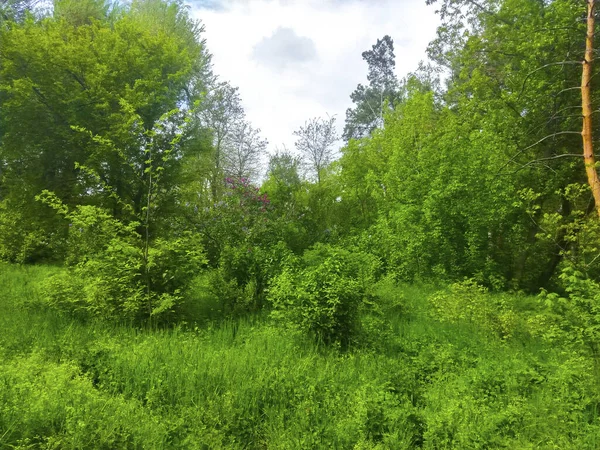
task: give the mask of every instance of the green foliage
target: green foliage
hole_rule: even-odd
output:
[[[2,404],[0,408],[0,429],[4,430],[0,438],[0,444],[17,448],[133,448],[159,445],[164,441],[166,426],[158,423],[155,416],[143,410],[139,402],[121,397],[108,395],[95,389],[90,379],[81,373],[79,368],[72,363],[52,363],[35,353],[28,357],[16,358],[9,362],[3,361],[0,367],[2,378],[0,385]]]
[[[343,136],[346,141],[353,139],[359,139],[367,136],[376,129],[383,126],[383,116],[388,108],[395,106],[399,97],[398,81],[394,72],[395,64],[394,45],[391,36],[387,35],[378,40],[372,49],[362,53],[362,57],[368,63],[368,86],[359,84],[350,97],[354,104],[355,108],[348,108],[346,112],[346,123],[344,129]]]
[[[197,222],[199,230],[205,237],[204,241],[211,263],[217,265],[223,251],[228,247],[244,246],[250,248],[269,245],[275,241],[274,236],[275,231],[270,215],[271,207],[268,195],[260,192],[258,187],[253,185],[247,178],[240,179],[228,177],[225,181],[223,199],[198,212]]]
[[[246,127],[236,89],[212,81],[199,23],[193,22],[182,1],[142,0],[112,8],[102,0],[56,0],[53,17],[39,18],[27,13],[34,1],[8,1],[0,10],[0,259],[16,262],[64,261],[66,268],[0,268],[0,447],[15,448],[526,448],[598,448],[600,440],[598,362],[600,331],[600,222],[593,216],[579,158],[571,159],[579,143],[578,87],[581,65],[565,55],[582,54],[582,8],[570,0],[481,0],[439,0],[442,25],[428,53],[450,75],[442,91],[430,74],[414,73],[397,86],[392,40],[387,36],[362,55],[369,65],[369,84],[354,91],[345,131],[348,142],[338,162],[316,161],[319,182],[300,181],[298,160],[287,152],[274,155],[262,189],[241,177],[249,161],[223,166],[234,155],[226,147],[257,135]],[[428,295],[429,288],[399,285],[401,280],[461,281]],[[545,287],[538,299],[498,291],[510,288],[536,292]],[[236,168],[236,177],[221,180],[224,171]],[[152,325],[178,322],[179,327],[156,329]],[[269,323],[260,311],[272,308]]]
[[[291,257],[291,253],[283,243],[281,242],[267,247],[242,245],[235,247],[226,247],[221,256],[221,262],[219,268],[223,281],[237,287],[238,291],[237,298],[231,304],[232,311],[257,311],[263,307],[265,291],[272,279],[280,273],[286,261]]]
[[[374,281],[377,259],[368,254],[354,253],[336,247],[319,245],[304,253],[302,260],[286,267],[280,275],[275,278],[269,290],[269,300],[273,306],[272,316],[276,319],[310,334],[318,341],[328,344],[338,344],[345,348],[354,340],[359,328],[359,312],[365,300],[370,297],[369,286]]]
[[[55,16],[36,20],[32,17],[0,29],[0,101],[2,112],[0,116],[0,194],[3,204],[12,210],[0,222],[14,222],[14,217],[22,218],[15,225],[15,237],[2,246],[3,258],[33,261],[48,259],[50,253],[58,261],[64,256],[56,246],[66,233],[66,223],[58,223],[45,206],[33,200],[43,189],[53,192],[68,206],[90,205],[106,208],[117,218],[132,221],[130,206],[138,216],[146,204],[148,178],[146,170],[151,166],[155,176],[161,171],[161,197],[153,205],[161,212],[173,214],[175,192],[183,180],[179,178],[181,167],[186,159],[205,150],[205,144],[190,138],[189,133],[177,139],[185,118],[183,113],[172,113],[175,108],[191,110],[198,96],[190,95],[202,81],[200,75],[206,62],[199,38],[200,31],[180,2],[144,1],[113,9],[108,14],[108,2],[94,0],[78,1],[64,0],[56,3]]]
[[[88,25],[95,21],[99,21],[107,17],[110,3],[106,0],[82,0],[78,1],[70,0],[54,0],[53,5],[53,16],[63,20],[75,26]]]
[[[393,276],[388,275],[380,279],[369,288],[370,295],[364,299],[359,312],[359,317],[360,323],[358,336],[356,340],[360,346],[379,350],[388,348],[393,341],[395,332],[393,325],[393,321],[399,317],[406,318],[410,313],[410,306],[403,292],[399,289],[396,281]]]
[[[600,267],[598,263],[598,252],[600,248],[600,223],[595,216],[589,216],[585,210],[589,205],[589,187],[578,183],[569,185],[557,192],[562,198],[562,206],[568,206],[567,211],[540,214],[538,207],[533,202],[530,214],[539,216],[540,231],[537,236],[540,241],[555,248],[556,253],[554,259],[558,273],[553,279],[552,290],[543,289],[538,298],[540,312],[529,318],[529,327],[532,334],[539,336],[551,343],[561,342],[597,356],[600,320],[599,300],[598,296]],[[537,198],[536,194],[530,191],[527,196]]]
[[[589,352],[597,358],[599,354],[600,330],[600,283],[587,277],[581,272],[570,266],[566,266],[561,272],[559,279],[565,290],[564,295],[543,291],[539,297],[542,313],[536,315],[530,319],[530,325],[533,334],[541,336],[550,343],[560,342],[564,344],[568,343],[578,348],[582,348]]]
[[[168,239],[160,238],[156,239],[148,250],[147,275],[150,279],[150,290],[160,295],[169,294],[180,295],[193,278],[205,266],[207,262],[203,249],[200,236],[190,232],[183,232],[181,236]]]
[[[33,13],[39,3],[39,0],[4,0],[0,6],[0,26],[4,26],[11,22],[19,22],[25,19],[28,15]]]
[[[201,212],[197,217],[199,231],[204,237],[203,241],[212,268],[209,277],[202,277],[205,281],[209,280],[210,291],[221,297],[219,302],[227,314],[237,315],[243,313],[258,311],[263,307],[266,289],[272,279],[281,272],[284,262],[292,255],[286,241],[289,236],[288,222],[277,217],[277,211],[273,208],[269,195],[250,183],[248,179],[239,179],[227,177],[222,199]]]
[[[379,282],[374,291],[381,303],[403,303],[402,310],[388,309],[391,330],[384,346],[354,347],[344,354],[320,346],[259,318],[233,320],[217,326],[194,330],[143,328],[96,321],[81,323],[39,307],[40,281],[63,268],[4,265],[0,266],[0,416],[0,446],[10,448],[215,448],[232,449],[359,448],[363,449],[526,448],[597,449],[600,438],[598,407],[600,400],[596,361],[589,353],[566,341],[533,339],[524,334],[505,339],[477,330],[477,324],[432,321],[427,300],[433,286],[398,286],[390,279]],[[321,261],[332,252],[322,249],[309,255],[313,262]],[[471,296],[487,296],[492,304],[495,297],[471,286]],[[506,296],[516,308],[530,298]],[[543,313],[538,304],[531,303],[535,313]]]
[[[267,287],[271,282],[282,270],[287,261],[292,257],[291,253],[284,243],[280,242],[274,245],[264,248],[259,246],[253,247],[240,246],[236,247],[227,247],[223,250],[219,266],[199,275],[194,279],[189,294],[191,310],[196,310],[197,318],[192,312],[190,318],[198,320],[237,317],[260,311],[265,305],[265,299]]]
[[[384,126],[359,141],[349,142],[339,163],[340,206],[351,234],[361,236],[363,248],[381,255],[386,269],[407,280],[472,278],[493,289],[515,288],[535,292],[541,287],[552,288],[558,268],[570,239],[563,229],[589,214],[586,202],[569,198],[564,187],[584,180],[584,172],[573,148],[580,148],[580,117],[570,112],[581,106],[578,90],[580,66],[565,61],[574,48],[583,53],[581,7],[567,1],[537,2],[485,1],[478,5],[465,1],[438,0],[443,25],[438,30],[438,38],[429,46],[429,54],[437,65],[409,76],[401,85],[402,96],[383,117]],[[445,89],[436,89],[431,77],[437,67],[451,74]],[[547,226],[546,214],[563,227]],[[539,238],[548,231],[552,238]]]
[[[194,277],[206,263],[199,236],[186,232],[179,237],[168,240],[159,238],[146,248],[138,232],[139,223],[133,222],[126,225],[104,210],[93,206],[80,206],[71,211],[52,193],[44,192],[39,199],[55,209],[69,221],[68,252],[66,260],[70,266],[67,272],[57,274],[46,281],[46,296],[49,306],[67,313],[72,313],[84,317],[97,317],[108,319],[136,320],[153,317],[163,320],[176,313],[185,300],[183,295]]]
[[[187,304],[188,317],[199,324],[208,321],[221,321],[226,318],[241,315],[248,312],[249,307],[253,305],[255,301],[255,292],[251,292],[254,283],[249,283],[248,291],[244,290],[244,285],[240,287],[235,279],[227,279],[221,268],[209,269],[197,275],[190,285],[188,294],[191,301]]]
[[[6,261],[22,263],[28,263],[39,261],[53,262],[64,258],[66,242],[64,224],[59,218],[49,218],[42,228],[38,227],[35,221],[31,220],[27,213],[11,204],[9,200],[0,201],[0,261]]]
[[[473,280],[465,280],[464,282],[451,284],[447,290],[437,292],[429,298],[432,317],[437,320],[460,324],[470,324],[505,339],[512,337],[517,326],[517,315],[504,295],[490,295],[487,289],[479,285]]]

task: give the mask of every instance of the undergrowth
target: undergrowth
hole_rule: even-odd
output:
[[[344,351],[321,345],[290,327],[281,327],[266,315],[167,329],[154,329],[92,320],[83,322],[43,307],[39,281],[60,270],[48,267],[22,267],[2,265],[0,273],[0,448],[85,449],[143,448],[238,449],[467,449],[552,449],[594,449],[600,446],[598,366],[593,356],[569,343],[551,342],[527,330],[527,323],[540,312],[536,298],[505,295],[501,298],[463,285],[440,290],[431,286],[401,286],[387,280],[372,290],[385,308],[385,315],[363,316],[363,331],[372,337]],[[476,305],[489,300],[482,319],[459,313],[462,303]]]

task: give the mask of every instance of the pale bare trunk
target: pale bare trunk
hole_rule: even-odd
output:
[[[593,44],[595,24],[594,14],[595,4],[595,0],[587,0],[587,29],[585,58],[583,63],[581,91],[582,95],[582,103],[583,125],[582,132],[584,159],[588,181],[593,194],[596,210],[600,217],[600,181],[595,166],[595,160],[593,146],[592,119],[591,85],[593,57]]]

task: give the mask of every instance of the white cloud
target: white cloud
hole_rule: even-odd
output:
[[[329,114],[337,116],[338,126],[341,131],[345,118],[345,110],[352,105],[349,96],[358,83],[366,83],[367,64],[362,59],[362,52],[370,49],[377,39],[389,34],[395,42],[396,67],[399,78],[416,69],[420,61],[425,59],[426,46],[434,37],[438,20],[434,13],[434,8],[426,6],[424,0],[201,0],[193,5],[193,15],[205,25],[208,50],[212,53],[215,73],[239,87],[245,110],[253,125],[262,129],[263,135],[269,140],[271,152],[278,145],[284,144],[293,149],[294,141],[293,132],[309,118]],[[285,51],[291,52],[285,59]]]
[[[298,36],[293,29],[289,28],[279,27],[270,37],[264,38],[253,47],[253,56],[256,61],[268,67],[279,69],[285,68],[296,63],[304,63],[315,60],[317,55],[315,44],[310,38]]]

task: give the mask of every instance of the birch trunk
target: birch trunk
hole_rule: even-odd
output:
[[[595,0],[587,0],[587,28],[585,58],[583,62],[582,79],[581,88],[583,124],[582,131],[584,160],[588,182],[592,190],[597,213],[600,217],[600,181],[596,170],[593,146],[592,119],[591,83],[593,59],[593,44],[595,24],[594,12],[595,6]]]

